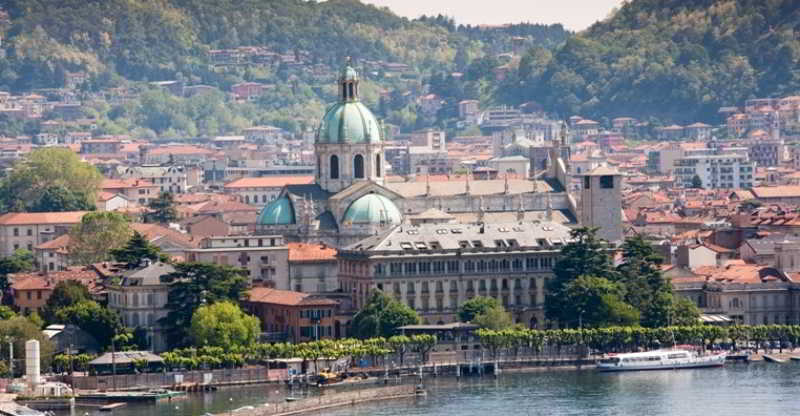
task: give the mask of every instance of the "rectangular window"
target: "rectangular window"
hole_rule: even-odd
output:
[[[614,186],[614,177],[610,175],[600,176],[600,187],[603,189],[612,189]]]

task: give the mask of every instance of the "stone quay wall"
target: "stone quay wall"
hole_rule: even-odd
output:
[[[268,403],[251,410],[244,410],[236,413],[241,416],[286,416],[318,411],[330,408],[353,405],[366,402],[413,397],[415,396],[415,386],[411,384],[399,385],[357,390],[346,392],[333,392],[314,397],[291,402]]]

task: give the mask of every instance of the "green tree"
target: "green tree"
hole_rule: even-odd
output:
[[[7,320],[12,318],[16,316],[16,313],[9,307],[4,305],[0,305],[0,320]]]
[[[623,300],[624,289],[621,284],[609,281],[608,279],[586,275],[582,275],[568,284],[564,293],[565,297],[564,301],[572,306],[573,311],[565,322],[571,326],[594,327],[600,327],[620,325],[636,325],[639,321],[639,312]]]
[[[427,362],[429,358],[429,352],[434,348],[437,343],[437,339],[436,336],[427,334],[418,334],[410,337],[410,342],[411,350],[419,354],[423,362]]]
[[[0,259],[0,297],[3,297],[3,301],[7,300],[2,296],[9,292],[10,286],[8,279],[8,275],[14,273],[29,272],[34,269],[34,260],[33,255],[30,251],[22,249],[17,249],[11,256]]]
[[[160,248],[151,244],[143,235],[138,232],[134,231],[132,236],[124,246],[110,251],[112,258],[117,262],[124,263],[130,268],[136,267],[145,259],[149,259],[153,261],[158,261],[167,262],[169,259],[167,255],[161,253]]]
[[[51,212],[74,211],[88,211],[95,210],[95,204],[89,201],[87,196],[76,190],[71,190],[63,185],[52,185],[44,189],[42,193],[27,209],[27,211],[34,212]]]
[[[375,291],[370,297],[366,305],[354,316],[352,326],[356,337],[363,339],[375,337],[388,337],[394,335],[398,327],[406,325],[418,324],[420,320],[418,313],[406,305],[392,298],[380,291]]]
[[[166,330],[169,345],[176,347],[185,345],[190,341],[189,331],[194,311],[204,303],[212,303],[228,300],[235,302],[242,300],[246,295],[248,284],[247,274],[245,270],[229,266],[204,263],[180,263],[175,266],[175,272],[162,277],[164,283],[171,283],[166,306],[168,313],[161,321]]]
[[[458,315],[461,322],[470,322],[478,315],[480,315],[486,312],[490,309],[500,307],[501,305],[497,299],[485,296],[475,296],[462,304],[458,311]]]
[[[255,343],[260,333],[260,323],[257,317],[245,314],[236,304],[229,301],[222,301],[210,305],[200,306],[194,313],[191,320],[190,334],[193,344],[197,346],[215,346],[222,347],[226,350],[236,347],[247,347]]]
[[[625,290],[624,301],[641,312],[641,325],[649,327],[665,326],[669,324],[669,316],[672,310],[672,287],[668,280],[664,278],[660,268],[662,260],[651,244],[641,236],[636,236],[625,240],[622,249],[623,262],[617,267],[619,281],[624,284]]]
[[[672,306],[672,312],[671,325],[684,326],[696,325],[699,321],[700,315],[700,311],[692,301],[686,298],[677,295],[673,295]]]
[[[177,220],[177,212],[175,206],[173,193],[167,192],[161,192],[158,197],[150,201],[148,205],[149,211],[147,215],[148,222],[161,223],[169,223]]]
[[[615,281],[616,274],[606,247],[596,236],[597,228],[580,227],[571,231],[572,240],[562,248],[559,258],[553,269],[554,277],[547,282],[547,293],[545,299],[545,312],[548,319],[557,321],[563,325],[576,326],[578,322],[578,315],[568,299],[567,288],[570,283],[581,276],[593,276]]]
[[[45,321],[50,324],[59,323],[56,319],[56,315],[58,311],[64,308],[72,306],[83,301],[88,301],[92,299],[87,287],[78,281],[70,280],[65,280],[57,283],[42,310],[42,314]]]
[[[121,214],[114,212],[91,212],[83,216],[80,222],[73,227],[69,234],[70,238],[68,248],[69,256],[75,264],[90,264],[110,260],[112,251],[122,247],[130,240],[132,233],[128,218]]]
[[[64,148],[49,147],[34,150],[23,159],[15,164],[8,176],[0,184],[2,205],[6,211],[26,211],[32,208],[57,208],[61,211],[78,206],[90,207],[94,206],[96,193],[103,178],[96,168],[84,162],[71,150]],[[69,205],[60,207],[55,204],[63,197]],[[74,200],[83,198],[82,204]]]
[[[88,300],[84,300],[77,303],[58,310],[55,315],[55,318],[59,323],[76,325],[93,336],[103,348],[109,346],[113,337],[122,330],[122,325],[118,314],[111,310],[102,306],[94,301]]]
[[[496,330],[501,330],[511,328],[514,324],[510,313],[504,309],[501,305],[498,304],[483,311],[474,317],[471,322],[477,325],[481,328]]]
[[[698,175],[694,175],[691,180],[691,187],[697,189],[702,189],[703,187],[702,179]]]

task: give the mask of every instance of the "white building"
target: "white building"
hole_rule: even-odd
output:
[[[0,216],[0,257],[6,257],[12,255],[18,248],[33,251],[34,247],[67,233],[87,213],[83,211],[70,211],[65,212],[21,213],[10,213]]]
[[[182,166],[152,166],[144,165],[129,167],[121,174],[123,178],[145,179],[160,187],[160,192],[184,193],[189,189],[187,170]]]
[[[699,178],[704,189],[732,189],[749,188],[753,187],[756,164],[750,160],[746,149],[731,148],[727,149],[700,149],[687,153],[681,158],[675,159],[673,172],[675,176],[675,182],[678,187],[688,188],[692,187],[695,176]]]
[[[155,352],[166,351],[167,345],[164,330],[158,321],[167,315],[168,311],[166,307],[168,297],[169,285],[161,281],[161,276],[174,272],[175,270],[171,265],[159,262],[153,263],[145,262],[143,267],[123,272],[119,283],[108,286],[108,304],[109,308],[118,312],[124,325],[131,328],[144,328],[147,332],[148,341]]]

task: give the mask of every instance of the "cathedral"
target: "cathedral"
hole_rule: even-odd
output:
[[[405,223],[412,224],[447,221],[468,224],[550,221],[570,226],[581,224],[601,227],[600,236],[610,241],[621,240],[621,216],[620,175],[612,170],[585,175],[585,183],[590,186],[576,198],[569,194],[566,186],[569,182],[566,164],[569,152],[564,137],[553,146],[547,158],[547,168],[520,179],[501,178],[490,180],[472,180],[469,174],[455,181],[431,183],[425,180],[397,182],[387,180],[384,153],[385,138],[383,126],[359,99],[359,74],[347,64],[338,77],[338,102],[329,107],[322,119],[315,137],[316,179],[313,185],[286,185],[278,197],[264,208],[258,217],[257,230],[260,234],[282,234],[289,241],[323,243],[340,249]]]

